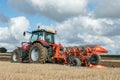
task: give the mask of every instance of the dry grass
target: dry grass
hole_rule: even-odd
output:
[[[99,69],[93,69],[82,67],[72,67],[63,65],[49,64],[36,64],[20,63],[16,63],[4,62],[0,61],[0,80],[119,80],[120,78],[120,68],[115,68]]]

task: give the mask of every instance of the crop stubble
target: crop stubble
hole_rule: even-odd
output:
[[[0,61],[0,80],[119,80],[120,76],[120,68],[115,68],[99,69],[94,69],[83,67],[72,67],[64,65],[50,64],[36,64],[20,63],[13,63]]]
[[[11,63],[10,61],[10,57],[8,56],[3,56],[5,55],[1,56],[0,54],[0,80],[119,80],[120,78],[120,62],[116,63],[117,62],[102,61],[101,64],[109,67],[106,69],[94,69],[83,67],[72,67],[65,65],[49,64],[37,64],[21,63]]]

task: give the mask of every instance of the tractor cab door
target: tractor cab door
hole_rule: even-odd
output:
[[[54,34],[52,33],[46,32],[45,40],[46,42],[50,42],[50,43],[54,44]]]

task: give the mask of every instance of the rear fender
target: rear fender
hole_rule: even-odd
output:
[[[94,53],[99,54],[108,53],[108,51],[104,48],[100,46],[95,46],[93,49]]]
[[[49,43],[43,40],[38,40],[34,42],[31,44],[38,43],[39,43],[45,47],[49,47]]]

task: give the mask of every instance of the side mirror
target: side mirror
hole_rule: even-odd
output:
[[[23,36],[26,36],[26,32],[23,32]]]

